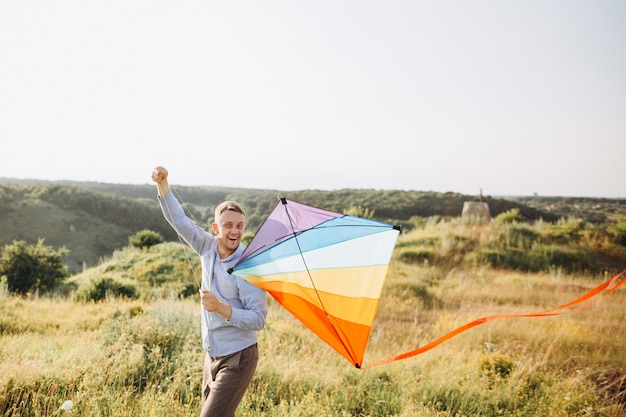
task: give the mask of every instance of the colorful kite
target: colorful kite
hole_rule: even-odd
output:
[[[367,219],[338,213],[313,207],[282,198],[256,233],[231,273],[253,283],[266,291],[306,326],[358,368],[361,366],[388,266],[401,227]]]
[[[267,292],[306,326],[358,368],[363,368],[363,359],[391,256],[401,227],[372,220],[342,214],[313,207],[282,198],[261,226],[235,266],[229,272],[255,284]],[[418,355],[430,350],[453,337],[480,324],[503,318],[536,317],[554,316],[588,307],[595,296],[610,294],[626,282],[626,270],[573,301],[552,309],[530,313],[488,316],[474,320],[417,349],[371,364],[368,368]]]

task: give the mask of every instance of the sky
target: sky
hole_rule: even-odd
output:
[[[201,185],[284,190],[384,189],[452,192],[498,196],[530,195],[626,198],[626,2],[622,0],[454,0],[432,1],[410,0],[231,0],[1,0],[0,5],[0,178],[89,181],[126,184],[148,184],[155,165],[167,167],[171,185]]]

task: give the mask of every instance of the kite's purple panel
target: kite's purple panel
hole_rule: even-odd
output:
[[[266,248],[270,247],[295,234],[313,227],[330,219],[345,216],[342,214],[306,205],[290,200],[285,199],[279,201],[265,221],[259,229],[241,257],[240,262],[257,252],[261,247]]]

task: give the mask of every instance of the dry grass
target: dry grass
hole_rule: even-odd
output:
[[[502,319],[478,326],[417,357],[364,370],[355,369],[272,300],[266,328],[259,333],[261,358],[256,377],[240,408],[239,416],[522,416],[531,415],[554,416],[587,415],[626,417],[623,379],[626,372],[623,343],[626,332],[626,292],[621,289],[582,311],[551,318]],[[2,293],[0,308],[0,416],[60,416],[59,406],[67,399],[74,401],[78,416],[197,416],[202,356],[200,348],[198,306],[193,300],[128,301],[113,299],[100,303],[79,303],[66,299],[18,298]],[[413,349],[481,316],[534,311],[553,307],[577,297],[600,282],[594,277],[505,272],[482,268],[471,270],[443,270],[427,266],[409,266],[393,261],[366,355],[365,365]]]

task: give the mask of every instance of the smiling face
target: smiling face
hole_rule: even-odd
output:
[[[224,206],[220,205],[216,211],[216,216],[215,221],[212,225],[213,230],[218,240],[218,247],[220,258],[224,259],[231,255],[237,248],[245,231],[245,215],[240,207],[235,202],[233,206],[227,204]]]

